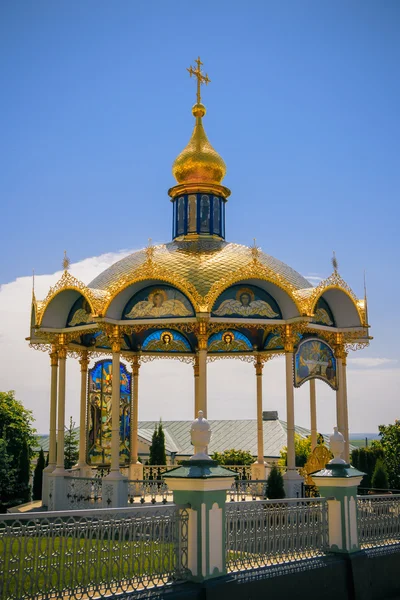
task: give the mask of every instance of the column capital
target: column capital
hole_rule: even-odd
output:
[[[81,372],[85,372],[88,370],[89,358],[88,353],[89,352],[85,351],[81,354],[81,359],[80,357],[79,361],[81,368]]]
[[[254,364],[256,372],[256,376],[261,376],[263,371],[264,363],[260,355],[258,355],[257,354],[256,359]]]
[[[293,353],[294,351],[294,346],[297,340],[297,338],[293,331],[292,326],[290,325],[286,325],[281,333],[281,337],[284,347],[285,354],[286,353]]]
[[[134,376],[138,376],[140,367],[141,366],[140,363],[139,357],[138,355],[134,355],[129,358],[129,361],[131,365],[132,371],[132,375]]]
[[[58,367],[58,352],[56,346],[53,345],[50,354],[50,361],[51,367]]]
[[[57,350],[58,358],[61,359],[66,359],[67,355],[67,346],[65,345],[59,345]]]
[[[120,329],[118,325],[115,325],[110,328],[106,328],[106,333],[110,341],[110,343],[111,349],[113,353],[120,352],[121,348],[121,334]]]
[[[345,349],[344,344],[336,344],[334,348],[334,351],[336,359],[340,359],[342,360],[342,364],[346,364],[347,352]]]

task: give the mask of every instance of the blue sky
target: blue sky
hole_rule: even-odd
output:
[[[325,277],[331,273],[330,257],[336,249],[340,272],[359,296],[363,294],[363,270],[367,270],[370,317],[374,342],[362,355],[398,359],[398,299],[400,295],[399,261],[400,105],[400,4],[395,0],[371,1],[204,1],[200,4],[181,1],[23,1],[3,0],[0,5],[0,75],[3,90],[0,98],[1,158],[0,196],[2,225],[0,283],[9,283],[32,272],[49,275],[59,269],[65,248],[73,263],[108,252],[143,247],[150,236],[155,242],[170,241],[172,210],[166,190],[174,184],[170,165],[191,136],[195,85],[185,70],[199,54],[212,82],[202,93],[208,112],[203,122],[211,142],[224,158],[229,169],[224,183],[233,190],[227,208],[227,239],[250,245],[255,237],[264,251],[285,261],[302,274]]]

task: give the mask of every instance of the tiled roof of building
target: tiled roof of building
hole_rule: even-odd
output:
[[[209,448],[210,455],[215,451],[222,452],[233,448],[248,451],[253,455],[257,456],[257,420],[209,420],[212,433]],[[191,456],[193,452],[193,447],[190,440],[190,429],[192,421],[163,421],[166,449],[168,453]],[[263,420],[264,442],[264,457],[280,458],[280,450],[287,444],[287,423],[279,419]],[[159,421],[140,421],[138,431],[139,438],[144,442],[150,444],[155,427],[159,425]],[[38,436],[39,444],[44,451],[48,451],[48,435]],[[303,437],[310,436],[310,430],[296,425],[295,432]],[[329,442],[327,437],[325,442]],[[79,429],[77,431],[79,438]]]

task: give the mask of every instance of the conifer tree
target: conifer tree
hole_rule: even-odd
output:
[[[276,464],[273,464],[269,475],[267,480],[266,489],[266,496],[270,499],[280,499],[285,498],[284,483],[282,475]]]
[[[33,480],[32,493],[33,500],[42,500],[42,489],[43,475],[43,471],[45,467],[45,459],[43,450],[41,447],[39,454],[36,466],[34,472]]]
[[[376,463],[372,478],[372,488],[379,490],[385,490],[389,488],[388,479],[388,475],[387,470],[384,463],[381,459],[377,459]]]
[[[64,443],[64,469],[71,469],[77,462],[79,455],[77,434],[75,430],[75,424],[73,421],[71,415],[68,429],[66,426],[66,431]]]
[[[166,465],[165,437],[163,429],[161,419],[158,427],[158,429],[156,425],[152,438],[152,443],[150,447],[150,451],[149,462],[150,465]]]
[[[31,450],[27,442],[24,442],[20,453],[19,460],[19,466],[17,474],[17,492],[18,496],[22,503],[30,502],[31,493],[30,482],[30,477],[31,471],[30,462]]]
[[[165,440],[165,436],[161,420],[160,421],[158,431],[158,437],[159,459],[159,465],[166,465],[166,459]]]

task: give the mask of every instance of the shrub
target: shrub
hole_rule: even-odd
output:
[[[267,480],[266,489],[266,494],[269,499],[280,499],[285,498],[284,483],[282,475],[276,464],[273,464]]]

